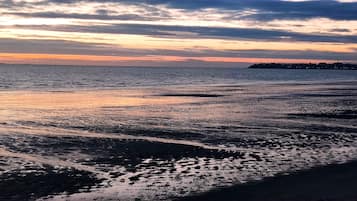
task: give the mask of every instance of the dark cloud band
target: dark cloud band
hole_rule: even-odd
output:
[[[0,40],[0,52],[17,53],[53,54],[67,54],[69,53],[79,55],[89,55],[112,56],[146,56],[150,55],[163,56],[199,57],[227,57],[258,58],[308,59],[314,59],[318,60],[320,59],[357,61],[356,58],[357,51],[346,53],[337,52],[319,51],[277,50],[256,49],[246,50],[220,50],[222,51],[206,49],[180,50],[158,49],[145,50],[131,49],[111,46],[106,44],[94,43],[84,43],[62,40],[42,40],[16,39],[4,38]]]
[[[327,18],[338,20],[357,20],[357,2],[341,2],[330,0],[317,0],[297,2],[272,0],[193,0],[100,0],[83,0],[80,2],[113,2],[131,4],[165,5],[169,7],[190,10],[195,10],[209,8],[240,11],[250,9],[257,10],[257,13],[245,17],[259,20],[288,19]],[[55,3],[73,3],[79,1],[73,0],[48,0],[48,2]]]
[[[142,24],[112,24],[110,25],[95,25],[91,26],[77,25],[68,25],[46,26],[39,25],[21,26],[15,26],[20,28],[57,31],[66,32],[95,33],[118,34],[124,34],[143,35],[155,37],[178,38],[187,38],[191,39],[200,38],[227,39],[252,40],[269,41],[294,41],[317,42],[349,43],[357,43],[357,36],[353,35],[341,36],[342,35],[308,34],[293,32],[278,30],[270,30],[242,28],[209,27],[187,26],[177,26]]]

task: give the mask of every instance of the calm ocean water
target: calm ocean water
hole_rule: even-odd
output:
[[[357,159],[357,71],[287,70],[273,70],[218,68],[136,68],[27,66],[1,65],[0,73],[0,200],[21,200],[25,199],[54,200],[170,200],[209,191],[216,188],[235,185],[276,175],[333,163],[340,163]]]
[[[332,71],[311,70],[307,71],[297,70],[272,70],[256,69],[234,68],[189,68],[141,67],[129,67],[125,68],[101,67],[36,66],[12,65],[0,65],[0,89],[11,90],[36,90],[67,89],[71,90],[86,89],[115,89],[121,87],[152,86],[183,85],[198,85],[221,84],[239,84],[259,82],[295,82],[310,81],[314,82],[323,81],[337,81],[356,80],[357,76],[357,71]]]

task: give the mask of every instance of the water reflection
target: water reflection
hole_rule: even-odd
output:
[[[64,91],[0,91],[0,179],[8,181],[18,180],[24,176],[34,183],[53,185],[49,178],[55,175],[67,178],[76,178],[80,183],[71,183],[55,192],[43,190],[34,194],[37,198],[55,200],[76,200],[92,198],[105,199],[136,199],[150,200],[161,199],[166,200],[176,196],[183,196],[209,190],[213,188],[259,179],[279,173],[331,163],[348,161],[357,157],[357,124],[354,118],[349,118],[356,115],[357,93],[354,82],[327,83],[280,84],[220,85],[181,87],[153,87],[110,90]],[[12,189],[3,187],[3,192],[17,194]],[[68,197],[62,193],[68,191]],[[24,192],[22,196],[30,196]]]

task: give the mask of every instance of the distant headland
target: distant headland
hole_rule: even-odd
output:
[[[254,64],[249,67],[249,68],[262,69],[312,69],[331,70],[357,70],[357,64],[339,63],[316,63],[318,64],[310,63],[298,63],[294,64],[282,63],[262,63],[258,64]]]

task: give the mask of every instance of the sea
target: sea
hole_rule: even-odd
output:
[[[164,200],[173,200],[231,186],[254,182],[267,178],[320,166],[343,163],[357,159],[357,71],[341,70],[302,70],[229,68],[217,67],[213,68],[155,67],[102,67],[0,64],[0,200]]]

